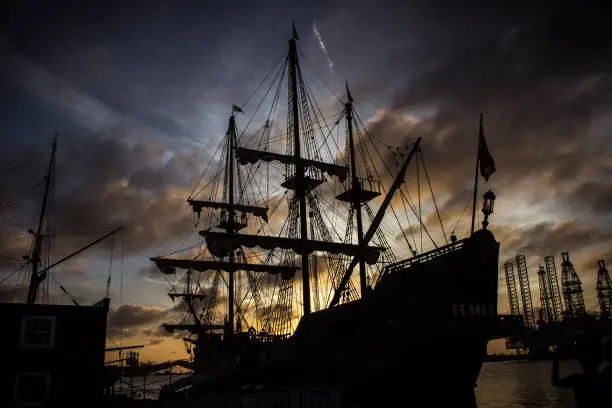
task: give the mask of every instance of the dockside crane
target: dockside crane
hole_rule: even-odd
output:
[[[599,303],[601,314],[601,318],[608,318],[612,317],[612,284],[608,270],[606,269],[604,259],[597,261],[599,269],[597,275],[597,295]]]
[[[581,281],[571,261],[570,261],[568,252],[562,252],[562,285],[566,308],[566,317],[572,318],[586,314],[582,285]]]
[[[563,316],[564,309],[559,284],[555,261],[553,256],[546,256],[545,261],[546,275],[548,279],[548,283],[549,289],[551,309],[553,317],[555,321],[561,321]]]
[[[538,275],[539,279],[540,302],[539,321],[540,326],[554,322],[552,302],[551,301],[552,298],[544,265],[539,265]]]
[[[511,315],[522,319],[520,311],[519,301],[516,286],[516,280],[514,270],[514,266],[512,261],[504,262],[504,268],[506,279],[510,309]],[[518,342],[512,338],[506,338],[506,348],[509,349],[518,350],[521,348]]]
[[[516,261],[519,278],[519,282],[521,293],[525,326],[529,329],[535,329],[536,324],[530,287],[527,265],[525,255],[519,254],[515,257]]]
[[[504,264],[504,268],[505,272],[508,291],[509,302],[510,304],[511,314],[515,316],[521,316],[520,310],[519,303],[516,286],[516,281],[514,271],[513,263],[510,261]]]

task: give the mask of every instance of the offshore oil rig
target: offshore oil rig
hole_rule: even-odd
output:
[[[603,259],[597,261],[597,280],[596,287],[599,306],[599,313],[588,310],[585,305],[582,283],[570,258],[568,252],[561,252],[561,283],[560,285],[554,256],[546,256],[538,268],[539,296],[539,307],[535,308],[530,283],[526,258],[524,254],[517,254],[514,259],[507,260],[503,266],[506,279],[511,316],[515,323],[513,332],[506,338],[506,349],[537,358],[548,354],[550,346],[557,343],[560,337],[576,339],[590,335],[604,335],[612,333],[612,281]],[[520,296],[517,288],[517,279]]]

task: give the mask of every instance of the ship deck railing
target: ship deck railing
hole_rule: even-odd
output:
[[[468,239],[466,238],[424,253],[386,266],[383,271],[383,275],[410,268],[416,264],[422,264],[430,262],[435,259],[446,254],[459,251],[464,247],[465,243]]]

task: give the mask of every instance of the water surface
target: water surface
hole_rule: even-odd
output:
[[[479,377],[476,395],[479,408],[509,408],[532,407],[575,407],[573,400],[573,392],[569,390],[560,390],[551,385],[551,375],[552,361],[533,361],[527,362],[511,361],[509,362],[497,362],[485,363]],[[580,372],[578,365],[575,361],[560,361],[561,377],[574,372]]]
[[[564,408],[575,407],[572,390],[561,390],[554,387],[550,384],[552,361],[543,361],[521,362],[512,361],[510,362],[497,362],[485,363],[479,377],[476,392],[478,408],[500,408],[547,407]],[[169,378],[162,376],[148,376],[145,392],[148,398],[156,398],[162,385],[167,384]],[[565,376],[573,372],[580,372],[578,365],[575,361],[561,361],[561,375]],[[133,378],[134,394],[142,396],[142,377]],[[129,380],[124,378],[123,390],[129,389]],[[175,375],[172,379],[183,377]]]

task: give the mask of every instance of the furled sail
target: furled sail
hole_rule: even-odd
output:
[[[289,249],[298,254],[303,255],[308,255],[316,251],[326,252],[336,254],[343,254],[349,256],[357,256],[360,251],[359,245],[313,240],[303,240],[299,238],[295,238],[275,237],[241,234],[228,235],[223,233],[202,231],[200,234],[206,238],[207,246],[209,250],[214,256],[221,257],[227,256],[230,252],[243,246],[248,248],[259,247],[267,250],[280,249]],[[378,260],[380,253],[386,249],[381,247],[368,246],[364,248],[362,256],[368,264],[375,264]]]

